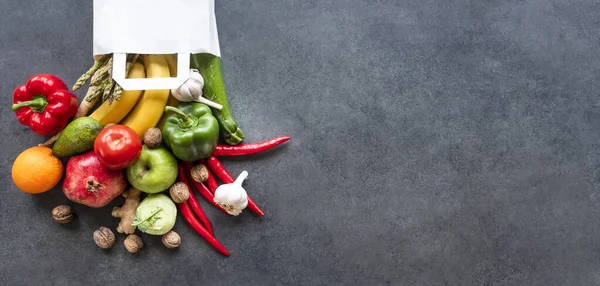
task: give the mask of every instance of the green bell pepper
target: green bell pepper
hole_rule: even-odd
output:
[[[167,115],[162,129],[163,142],[170,148],[175,156],[181,160],[190,162],[210,157],[216,146],[219,136],[219,127],[217,119],[213,116],[211,110],[207,105],[200,103],[182,103],[176,107],[166,106],[164,111],[172,113]]]

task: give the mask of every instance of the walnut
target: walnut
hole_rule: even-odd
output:
[[[136,253],[140,251],[143,248],[144,244],[142,240],[139,236],[135,234],[130,234],[124,241],[124,245],[127,250],[131,253]]]
[[[163,243],[166,247],[171,249],[179,247],[181,243],[181,237],[174,231],[169,231],[169,232],[163,235],[162,237],[162,241]]]
[[[94,232],[93,237],[95,242],[100,248],[107,249],[112,248],[115,242],[115,238],[114,234],[109,228],[105,227],[100,227],[99,229]]]
[[[55,221],[59,223],[64,224],[68,223],[72,220],[74,216],[74,212],[71,206],[65,205],[59,205],[52,210],[52,214]]]
[[[190,174],[193,180],[200,183],[205,182],[208,178],[208,170],[206,166],[202,164],[198,164],[198,165],[192,167],[190,171]]]
[[[160,146],[162,141],[162,136],[161,132],[159,128],[150,128],[144,133],[143,138],[143,143],[149,148],[156,148]]]
[[[178,182],[171,186],[169,191],[172,199],[175,203],[181,203],[185,202],[189,199],[190,193],[190,191],[186,184],[182,182]]]

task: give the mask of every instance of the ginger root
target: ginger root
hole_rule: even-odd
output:
[[[126,191],[122,195],[127,199],[122,207],[114,207],[112,211],[112,216],[117,218],[121,218],[117,228],[117,233],[133,234],[137,228],[132,225],[135,218],[136,210],[140,203],[141,195],[141,191],[133,187]]]

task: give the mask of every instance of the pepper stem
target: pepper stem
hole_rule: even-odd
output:
[[[187,123],[190,119],[189,116],[182,111],[175,107],[170,106],[166,106],[165,108],[165,112],[166,112],[170,111],[175,113],[180,116],[180,117],[183,121]]]
[[[184,129],[188,129],[189,128],[197,125],[197,118],[191,115],[185,113],[179,109],[175,107],[170,106],[166,106],[165,108],[165,112],[169,112],[169,111],[173,112],[178,115],[181,119],[182,121],[182,125],[181,123],[180,128]]]
[[[12,110],[15,111],[22,107],[27,107],[25,106],[31,107],[32,110],[36,112],[43,112],[48,103],[46,99],[45,98],[40,96],[40,97],[33,98],[32,100],[21,102],[17,104],[13,104],[12,106]]]
[[[144,219],[140,221],[134,221],[132,224],[132,226],[136,227],[141,224],[147,221],[152,218],[164,209],[160,208],[162,207],[157,207],[157,209],[152,212],[149,216]]]

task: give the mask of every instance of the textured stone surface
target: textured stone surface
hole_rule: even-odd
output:
[[[600,194],[600,68],[600,2],[589,0],[474,1],[458,0],[387,1],[371,0],[295,0],[217,1],[216,10],[226,80],[233,110],[250,143],[279,135],[293,135],[291,143],[265,155],[223,161],[233,173],[251,172],[245,188],[267,214],[263,219],[250,214],[230,219],[201,201],[214,225],[217,238],[233,253],[229,259],[218,255],[180,219],[175,228],[184,242],[179,250],[166,250],[158,237],[142,236],[147,247],[134,256],[123,249],[124,236],[119,235],[115,248],[107,252],[96,247],[91,235],[98,226],[117,227],[109,212],[122,198],[99,210],[74,205],[78,217],[68,226],[53,222],[51,208],[67,202],[59,188],[36,197],[20,193],[11,182],[10,165],[19,152],[44,140],[18,123],[8,107],[13,88],[35,73],[55,73],[70,84],[90,66],[92,47],[92,1],[0,1],[0,88],[4,102],[0,120],[2,129],[0,223],[0,282],[12,285],[140,284],[215,285],[466,285],[470,284],[581,285],[600,284]]]

